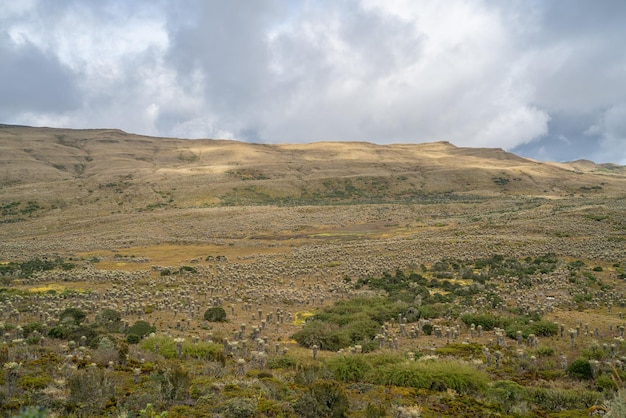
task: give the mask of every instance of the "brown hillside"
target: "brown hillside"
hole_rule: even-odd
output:
[[[52,251],[56,243],[72,242],[71,248],[105,246],[111,241],[120,243],[217,240],[221,237],[282,236],[283,232],[296,236],[296,231],[305,230],[311,235],[343,230],[350,236],[367,224],[379,229],[373,218],[391,226],[399,223],[379,211],[390,206],[366,207],[357,213],[355,205],[415,205],[397,207],[408,213],[399,216],[406,225],[421,225],[423,208],[433,208],[432,220],[441,213],[452,216],[465,203],[506,201],[516,211],[527,202],[537,199],[552,201],[583,199],[619,201],[626,189],[626,168],[613,165],[596,165],[590,162],[542,163],[517,156],[499,149],[459,148],[447,142],[416,144],[379,145],[361,142],[329,142],[271,145],[222,140],[190,140],[146,137],[109,129],[83,130],[36,128],[0,125],[0,206],[2,213],[1,241],[12,248],[4,250],[6,254],[19,253],[15,246],[30,251],[34,242]],[[314,216],[299,214],[305,207],[331,205],[336,209],[324,209]],[[482,213],[473,206],[470,212]],[[22,248],[18,242],[30,242]]]

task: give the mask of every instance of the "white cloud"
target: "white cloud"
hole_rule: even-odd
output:
[[[626,8],[617,0],[598,6],[575,0],[564,6],[556,0],[528,3],[457,0],[391,0],[299,1],[286,4],[272,0],[259,0],[245,4],[183,0],[176,2],[125,1],[90,2],[67,0],[57,2],[0,0],[0,61],[13,64],[0,72],[17,78],[15,69],[28,59],[39,62],[38,70],[23,71],[22,80],[60,80],[62,88],[46,89],[49,101],[0,80],[0,88],[20,97],[0,97],[0,120],[5,123],[27,123],[74,127],[113,127],[144,134],[192,137],[223,137],[273,142],[305,142],[319,140],[366,140],[380,143],[448,140],[459,145],[524,149],[536,157],[563,148],[602,146],[606,156],[624,155],[620,103],[626,103],[626,59],[619,52],[626,30],[617,16]],[[584,129],[573,123],[576,119],[589,121]],[[547,144],[558,140],[560,148]]]

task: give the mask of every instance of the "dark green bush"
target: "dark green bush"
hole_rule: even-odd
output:
[[[480,314],[478,313],[468,313],[461,316],[461,320],[469,327],[473,323],[477,328],[480,324],[482,326],[483,330],[487,331],[491,330],[496,327],[502,327],[502,319],[499,317],[491,314],[485,313]]]
[[[64,339],[69,331],[66,328],[59,326],[49,329],[47,335],[50,337],[60,339]]]
[[[142,320],[138,320],[127,330],[126,334],[130,335],[131,334],[137,335],[138,337],[142,338],[151,333],[156,332],[156,327],[152,326],[147,322]]]
[[[93,328],[89,326],[80,326],[76,327],[71,327],[67,332],[65,339],[69,340],[73,340],[77,342],[81,341],[81,337],[85,337],[85,345],[91,348],[96,348],[99,342],[100,338],[99,333]]]
[[[558,325],[553,322],[541,320],[537,320],[531,323],[527,317],[520,317],[518,318],[512,318],[506,327],[506,333],[509,338],[515,339],[518,331],[522,331],[523,338],[527,338],[530,334],[534,334],[537,336],[553,336],[558,334]]]
[[[222,322],[226,321],[226,314],[225,310],[221,307],[212,307],[207,309],[204,313],[204,319],[210,322]]]
[[[122,319],[121,313],[115,310],[108,308],[106,308],[96,315],[96,323],[110,331],[115,331],[118,329]]]
[[[77,308],[67,308],[59,315],[59,322],[62,324],[71,324],[78,325],[86,318],[86,313],[81,310]]]
[[[589,380],[593,379],[593,371],[590,363],[587,359],[579,358],[571,363],[566,369],[567,373],[570,377],[577,378],[583,380]]]
[[[127,343],[130,344],[138,344],[141,340],[141,339],[138,335],[134,334],[128,334],[126,340]]]

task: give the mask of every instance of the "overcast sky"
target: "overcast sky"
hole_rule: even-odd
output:
[[[257,142],[368,141],[383,144],[447,140],[458,146],[497,147],[536,159],[558,161],[581,159],[626,164],[626,0],[239,0],[0,0],[0,123],[73,128],[117,128],[140,134],[189,138],[228,138]]]

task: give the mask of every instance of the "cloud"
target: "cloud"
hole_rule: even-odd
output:
[[[2,63],[0,70],[0,118],[10,118],[22,112],[54,112],[59,113],[76,108],[80,101],[75,83],[70,73],[59,61],[54,55],[45,53],[28,42],[16,46],[7,36],[0,35],[0,55]]]
[[[599,4],[576,0],[565,3],[554,0],[468,1],[355,0],[282,2],[275,0],[232,2],[185,0],[175,2],[127,1],[86,2],[77,0],[0,2],[0,117],[4,123],[27,123],[74,127],[113,127],[144,134],[189,137],[222,137],[264,142],[306,142],[322,140],[365,140],[380,143],[448,140],[458,145],[500,147],[535,158],[574,159],[590,155],[599,160],[626,159],[621,119],[626,98],[626,59],[620,52],[626,33],[622,20],[626,7],[622,0],[604,0]]]
[[[604,161],[613,161],[621,164],[626,165],[626,103],[622,103],[611,107],[602,114],[596,124],[591,126],[586,132],[589,135],[598,135],[601,139],[600,144],[602,145],[593,153],[596,159]],[[615,156],[620,156],[618,160],[614,160]]]

